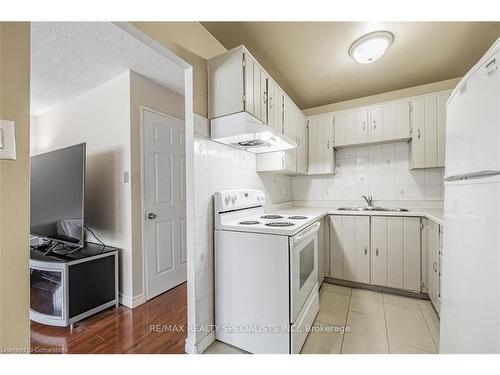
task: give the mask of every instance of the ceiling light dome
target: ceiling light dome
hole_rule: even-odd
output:
[[[353,57],[357,62],[363,64],[371,63],[382,57],[394,39],[394,35],[387,31],[376,31],[365,35],[353,42],[349,50],[349,55]]]

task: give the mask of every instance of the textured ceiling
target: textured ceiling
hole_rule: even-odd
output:
[[[343,101],[462,76],[473,66],[500,35],[500,22],[483,23],[477,22],[202,22],[203,26],[228,49],[244,44],[295,102],[302,109]],[[373,64],[358,64],[348,54],[349,47],[354,40],[367,33],[376,30],[389,30],[395,35],[395,40],[384,56]]]
[[[74,98],[111,79],[124,71],[132,70],[174,91],[184,94],[184,74],[182,69],[114,24],[106,22],[32,22],[31,27],[31,114],[36,115],[42,113],[54,105]]]

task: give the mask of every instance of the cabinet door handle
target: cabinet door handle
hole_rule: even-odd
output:
[[[434,262],[432,267],[433,267],[434,272],[438,273],[437,272],[437,262]]]
[[[419,128],[417,131],[417,138],[420,139],[421,137],[421,133]]]
[[[330,149],[330,141],[327,141],[327,149]]]
[[[367,248],[365,245],[364,252],[366,256],[367,254]]]
[[[376,129],[376,120],[373,120],[373,129]]]
[[[380,249],[376,248],[376,256],[380,255],[379,254],[379,250]]]
[[[264,91],[263,96],[263,101],[265,105],[267,102],[267,92]]]

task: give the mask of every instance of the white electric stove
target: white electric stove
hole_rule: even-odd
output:
[[[265,195],[261,190],[227,190],[216,193],[214,197],[215,243],[215,291],[216,339],[253,353],[299,353],[319,308],[317,276],[318,272],[318,241],[317,234],[320,224],[314,217],[294,215],[264,214]]]

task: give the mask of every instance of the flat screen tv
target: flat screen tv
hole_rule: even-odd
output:
[[[86,146],[84,142],[76,145],[37,155],[31,157],[30,178],[30,231],[32,235],[71,245],[83,246],[85,240],[84,217],[85,170],[86,160]]]

